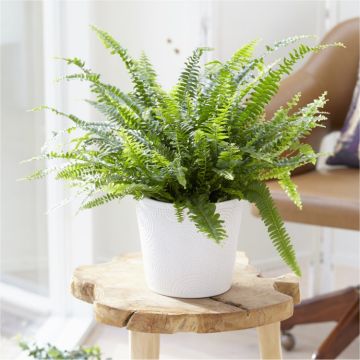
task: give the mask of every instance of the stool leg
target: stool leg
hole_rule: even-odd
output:
[[[144,333],[140,332],[130,331],[129,337],[130,345],[130,359],[138,360],[141,359],[159,359],[160,343],[160,334]]]
[[[260,354],[261,359],[282,359],[281,352],[280,324],[279,322],[270,324],[266,325],[257,328],[259,344]]]

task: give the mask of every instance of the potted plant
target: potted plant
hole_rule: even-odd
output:
[[[270,238],[283,260],[299,276],[300,271],[291,242],[266,185],[267,180],[276,179],[293,202],[301,208],[301,201],[290,175],[294,169],[308,163],[314,163],[318,156],[309,145],[301,143],[301,139],[326,118],[321,110],[326,102],[325,94],[300,109],[295,110],[301,95],[296,93],[286,106],[278,109],[270,121],[265,120],[265,107],[277,91],[281,78],[291,72],[295,63],[311,52],[322,50],[330,45],[309,46],[301,44],[290,51],[288,57],[266,65],[265,60],[268,55],[302,40],[305,36],[292,37],[267,47],[262,55],[252,57],[257,41],[251,42],[242,47],[226,62],[214,61],[207,63],[204,71],[200,72],[201,57],[209,48],[197,48],[188,59],[176,85],[170,92],[164,91],[158,83],[155,71],[144,54],[137,60],[133,59],[123,47],[106,32],[93,27],[103,44],[122,60],[131,77],[134,87],[132,92],[126,94],[115,86],[103,82],[99,74],[92,72],[79,58],[65,58],[66,63],[77,67],[79,72],[63,77],[67,80],[77,79],[89,82],[94,99],[87,101],[105,116],[101,122],[94,122],[44,106],[36,109],[48,109],[71,120],[73,126],[54,137],[69,136],[72,140],[60,152],[47,146],[39,158],[46,159],[66,159],[58,166],[38,171],[28,178],[37,179],[55,171],[57,179],[68,181],[85,195],[81,209],[88,209],[131,194],[138,201],[137,210],[146,279],[150,289],[165,295],[184,297],[202,297],[215,295],[227,291],[231,285],[241,214],[240,200],[248,200],[256,205],[267,228]]]

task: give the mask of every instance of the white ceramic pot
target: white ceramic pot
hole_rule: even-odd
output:
[[[240,228],[241,204],[239,200],[232,200],[216,204],[217,211],[223,220],[228,237],[219,245],[198,231],[193,223],[184,212],[184,222],[178,223],[173,205],[149,199],[143,199],[137,203],[137,213],[146,279],[149,288],[157,293],[169,296],[187,298],[196,298],[214,296],[226,292],[231,286],[237,246],[237,240]]]

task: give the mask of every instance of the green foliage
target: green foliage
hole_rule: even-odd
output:
[[[23,351],[27,353],[27,356],[39,360],[76,360],[74,359],[83,360],[101,360],[101,352],[98,346],[91,347],[81,347],[77,349],[69,351],[67,350],[62,351],[55,346],[50,344],[46,344],[45,346],[40,346],[36,344],[29,344],[23,340],[19,340],[19,346]]]
[[[297,263],[293,263],[293,259],[295,258],[295,254],[290,242],[290,238],[286,231],[281,218],[276,209],[268,189],[264,183],[259,182],[255,182],[246,189],[245,195],[248,200],[255,203],[264,222],[268,229],[269,236],[280,255],[297,275],[301,272]]]
[[[265,180],[277,180],[293,202],[300,207],[302,202],[290,177],[291,171],[302,165],[315,162],[318,155],[307,145],[301,143],[302,138],[307,135],[326,118],[321,110],[326,102],[325,93],[301,109],[296,109],[301,94],[295,94],[291,101],[275,113],[270,121],[265,121],[265,107],[278,90],[281,79],[292,71],[294,65],[309,53],[342,44],[311,46],[300,43],[306,37],[302,36],[289,38],[266,47],[266,51],[259,57],[252,56],[258,41],[247,44],[238,50],[227,62],[213,61],[201,68],[201,57],[208,48],[197,48],[188,59],[176,85],[170,92],[163,90],[157,81],[156,73],[149,60],[143,53],[138,60],[132,58],[122,46],[106,32],[93,27],[99,38],[112,53],[119,56],[129,73],[133,83],[133,91],[126,94],[115,86],[103,82],[100,75],[86,68],[85,63],[78,58],[64,59],[66,63],[77,68],[79,72],[64,76],[65,81],[79,80],[88,82],[94,98],[87,102],[103,115],[102,121],[96,122],[85,120],[49,107],[42,107],[70,120],[73,126],[61,134],[70,140],[62,148],[56,145],[47,144],[40,159],[61,159],[65,164],[37,172],[29,178],[37,179],[53,172],[58,179],[66,180],[73,186],[78,187],[85,196],[82,208],[98,206],[130,194],[137,199],[147,197],[174,204],[178,220],[182,221],[186,212],[199,230],[218,243],[227,238],[221,218],[216,212],[215,203],[233,199],[248,200],[256,204],[269,231],[269,235],[282,258],[296,273],[301,274],[290,241],[280,217],[277,213],[265,184]],[[295,46],[286,58],[266,66],[267,55],[288,46]]]
[[[224,221],[220,219],[220,215],[216,212],[215,203],[209,201],[208,197],[205,195],[201,195],[199,196],[195,196],[187,201],[186,205],[189,210],[189,216],[191,220],[193,220],[198,230],[207,234],[213,239],[217,242],[219,242],[226,237],[226,233],[222,225]]]

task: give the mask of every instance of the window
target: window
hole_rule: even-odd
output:
[[[50,115],[43,112],[27,112],[27,110],[44,103],[58,105],[66,102],[66,94],[60,86],[56,87],[53,80],[62,73],[61,64],[52,58],[61,53],[60,49],[63,43],[61,24],[66,18],[64,14],[65,8],[54,2],[36,2],[24,1],[6,1],[1,3],[1,138],[0,146],[1,166],[1,251],[0,255],[1,265],[0,285],[1,299],[1,338],[7,339],[17,334],[34,337],[43,342],[51,341],[63,346],[70,347],[76,344],[91,324],[90,308],[77,303],[68,292],[73,268],[83,263],[89,263],[92,259],[91,227],[88,222],[91,217],[91,212],[74,218],[71,206],[65,209],[47,212],[65,197],[63,185],[52,180],[46,180],[30,182],[16,180],[31,173],[45,164],[40,162],[33,162],[20,165],[21,161],[36,155],[46,139],[60,126]],[[87,231],[82,231],[84,237],[78,236],[84,227]]]

